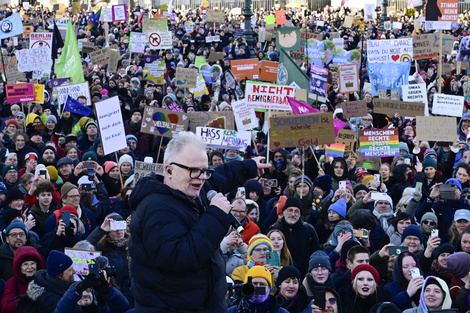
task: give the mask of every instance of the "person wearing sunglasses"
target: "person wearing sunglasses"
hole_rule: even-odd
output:
[[[438,224],[438,220],[437,216],[433,213],[431,212],[427,212],[421,217],[420,224],[420,228],[423,235],[424,243],[424,244],[426,248],[426,243],[430,235],[433,230],[437,229]]]
[[[343,313],[342,308],[340,296],[338,294],[335,290],[327,287],[325,293],[325,307],[326,308],[322,309],[315,304],[315,300],[312,300],[311,308],[311,312],[314,313]]]
[[[194,133],[182,131],[174,134],[165,151],[162,174],[140,179],[134,188],[129,201],[130,207],[135,209],[130,227],[131,235],[129,242],[133,294],[135,298],[135,308],[137,312],[180,312],[190,310],[196,312],[223,312],[227,311],[225,298],[227,287],[225,275],[225,263],[219,248],[220,244],[234,220],[230,214],[231,204],[223,195],[246,181],[257,176],[259,170],[270,167],[270,164],[262,164],[263,156],[243,161],[234,161],[218,166],[215,170],[209,169],[206,145]]]

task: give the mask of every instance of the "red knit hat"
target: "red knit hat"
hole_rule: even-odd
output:
[[[63,210],[64,211],[69,211],[71,215],[72,214],[78,217],[78,213],[76,209],[75,207],[74,209],[74,207],[70,205],[67,205],[63,207],[60,210],[60,214],[59,218],[61,218]]]
[[[105,167],[105,172],[108,173],[109,173],[112,168],[113,170],[113,168],[118,166],[118,164],[116,162],[112,161],[107,161],[104,163]]]
[[[377,285],[380,281],[380,276],[376,269],[372,266],[368,264],[360,264],[354,268],[351,274],[351,282],[353,282],[358,273],[362,271],[366,271],[370,272],[373,276]]]
[[[286,196],[281,196],[278,202],[277,207],[277,213],[276,211],[277,215],[278,215],[283,212],[283,209],[285,205],[287,198]]]
[[[17,120],[15,119],[10,119],[5,122],[6,127],[7,127],[12,124],[16,126],[17,130],[19,128],[19,124]]]

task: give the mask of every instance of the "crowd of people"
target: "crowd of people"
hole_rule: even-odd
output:
[[[332,63],[323,65],[329,70],[328,100],[314,102],[315,109],[332,113],[352,130],[398,128],[400,156],[381,159],[379,167],[367,168],[358,162],[361,154],[355,149],[345,152],[343,157],[331,158],[319,147],[307,150],[291,147],[269,149],[265,112],[256,112],[260,127],[253,130],[253,143],[244,151],[210,149],[191,132],[181,132],[172,139],[141,132],[144,106],[169,107],[181,112],[232,111],[231,102],[243,98],[244,79],[231,89],[225,77],[233,60],[250,58],[247,40],[238,34],[244,17],[226,12],[225,23],[206,23],[204,8],[177,10],[170,17],[160,10],[132,8],[127,22],[101,23],[94,28],[87,28],[91,11],[70,15],[77,30],[77,38],[93,42],[96,50],[112,46],[121,52],[116,73],[92,63],[87,53],[81,53],[84,76],[90,87],[91,99],[81,96],[75,99],[85,105],[88,99],[93,104],[118,96],[125,128],[127,147],[105,156],[95,112],[86,116],[59,109],[52,95],[55,73],[38,81],[46,86],[44,103],[7,103],[4,89],[0,95],[1,138],[0,151],[0,287],[0,312],[214,312],[295,312],[332,313],[396,312],[417,313],[454,308],[462,313],[470,310],[470,117],[467,100],[456,125],[457,137],[452,143],[420,141],[416,137],[416,120],[399,114],[388,116],[374,112],[374,98],[368,89],[347,96],[338,91],[338,67]],[[358,13],[346,8],[327,7],[316,10],[287,10],[286,20],[303,32],[320,34],[327,40],[334,31],[344,39],[344,50],[361,50],[360,88],[368,82],[366,40],[394,39],[429,32],[413,23],[422,13],[411,16],[397,15],[404,27],[384,32],[378,19],[365,25],[365,32],[343,26],[346,16]],[[464,13],[447,33],[455,36],[451,54],[442,56],[442,63],[451,64],[451,73],[438,77],[438,58],[414,62],[410,75],[427,86],[429,106],[436,92],[469,97],[470,87],[465,66],[457,66],[460,39],[468,35],[469,12]],[[206,85],[208,93],[198,97],[175,84],[176,67],[193,68],[197,56],[208,57],[213,51],[225,55],[217,62],[223,71],[220,81]],[[147,44],[144,54],[129,53],[130,32],[142,32],[142,19],[156,16],[167,18],[173,49],[151,51]],[[260,29],[265,26],[265,17],[275,11],[256,9],[253,22],[255,59],[280,61],[275,41],[259,42]],[[25,10],[21,7],[2,9],[3,19],[18,10],[37,32],[47,28],[58,13],[40,5]],[[102,252],[87,276],[78,276],[66,248]],[[162,86],[144,78],[143,68],[145,55],[160,55],[166,68]],[[364,99],[369,113],[352,122],[342,116],[342,104],[347,100]],[[164,163],[164,174],[134,179],[135,161]],[[17,46],[8,39],[2,42],[3,56],[13,56],[28,40],[20,38]],[[206,43],[205,37],[220,35],[220,42]],[[310,76],[310,66],[303,64],[299,68]],[[192,33],[185,28],[186,21],[193,21]],[[233,225],[242,225],[241,233]]]

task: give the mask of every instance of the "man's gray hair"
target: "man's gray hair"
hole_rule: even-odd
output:
[[[190,145],[200,149],[205,152],[206,150],[206,145],[201,140],[201,139],[191,132],[182,131],[172,138],[170,142],[168,143],[167,148],[164,155],[164,165],[167,165],[181,157],[182,150],[186,147]]]

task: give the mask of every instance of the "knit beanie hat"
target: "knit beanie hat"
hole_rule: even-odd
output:
[[[347,256],[348,253],[351,248],[357,245],[361,245],[355,240],[351,239],[347,241],[346,241],[343,245],[341,249],[341,254],[340,258],[343,260],[346,260]]]
[[[154,91],[150,88],[146,88],[144,91],[144,95],[146,95],[146,93],[150,91],[151,92],[152,92]]]
[[[278,201],[277,208],[277,213],[276,211],[277,215],[278,215],[283,212],[283,207],[284,209],[287,199],[287,197],[285,196],[281,196]]]
[[[442,254],[443,253],[447,253],[451,254],[455,253],[456,250],[454,246],[449,243],[446,243],[444,244],[438,248],[436,255],[438,256]]]
[[[448,179],[445,183],[446,184],[452,184],[458,187],[462,193],[462,186],[460,180],[459,180],[455,178],[450,178],[452,179]]]
[[[329,192],[331,190],[332,182],[332,178],[330,175],[326,174],[327,175],[319,176],[317,177],[314,182],[314,186],[318,187],[319,188],[325,192]]]
[[[5,165],[2,172],[2,176],[4,177],[8,171],[13,170],[17,171],[18,173],[18,168],[16,166],[12,165]]]
[[[6,121],[5,124],[7,128],[8,126],[13,124],[14,125],[15,125],[17,129],[19,128],[19,124],[17,120],[15,119],[10,119]]]
[[[62,198],[67,195],[68,192],[73,189],[77,189],[79,188],[75,185],[69,182],[66,182],[61,188],[61,196]]]
[[[430,219],[436,223],[436,229],[438,225],[438,220],[437,216],[433,213],[432,212],[428,212],[426,213],[422,216],[422,217],[420,221],[420,224],[422,224],[424,220],[429,219]]]
[[[131,164],[132,169],[134,165],[134,162],[133,158],[129,155],[127,154],[122,155],[119,159],[119,163],[118,164],[120,168],[123,163],[127,163]]]
[[[313,268],[322,267],[329,268],[327,269],[331,272],[332,270],[330,262],[330,258],[328,256],[325,252],[318,250],[320,251],[316,251],[310,256],[309,263],[308,271],[310,272]]]
[[[394,207],[392,198],[386,194],[384,194],[385,199],[383,200],[376,200],[374,203],[374,209],[376,205],[379,201],[387,201],[390,205],[392,209],[393,212],[393,207]]]
[[[59,217],[58,215],[59,220],[62,216],[62,214],[64,211],[68,211],[69,212],[77,217],[79,216],[78,212],[77,212],[76,208],[70,205],[65,205],[59,210],[60,212]]]
[[[20,187],[14,187],[9,189],[6,197],[5,204],[5,205],[9,205],[12,201],[17,200],[25,200],[23,192],[18,188]]]
[[[70,257],[63,253],[57,250],[52,250],[49,254],[47,258],[46,264],[47,270],[48,275],[52,276],[56,276],[62,273],[70,267],[73,263],[72,259]]]
[[[339,199],[339,200],[329,206],[331,207],[328,208],[328,212],[331,210],[335,211],[337,213],[344,219],[346,216],[346,212],[347,206],[345,200],[342,198]]]
[[[335,247],[339,244],[338,243],[337,236],[344,230],[348,230],[352,235],[353,233],[353,227],[351,224],[347,224],[345,225],[336,225],[332,235],[332,238],[331,245]]]
[[[246,274],[244,282],[247,283],[248,281],[248,277],[257,278],[255,277],[265,278],[268,283],[270,288],[272,288],[272,284],[273,284],[272,280],[272,276],[271,272],[264,267],[262,266],[253,266]]]
[[[14,220],[19,218],[21,222],[22,218],[23,220],[23,214],[22,216],[21,210],[13,209],[5,209],[4,212],[3,216],[3,220],[5,223],[5,225],[10,225]]]
[[[294,183],[294,186],[296,186],[300,183],[302,182],[302,176],[303,178],[303,182],[307,184],[311,190],[313,184],[311,180],[308,176],[304,175],[301,175],[297,177]]]
[[[404,241],[407,236],[415,236],[419,238],[421,243],[423,243],[423,237],[422,233],[420,229],[417,225],[412,224],[412,225],[407,226],[403,232],[402,237],[402,242]]]
[[[365,185],[369,182],[374,179],[374,176],[372,175],[368,175],[364,177],[362,181],[363,184]]]
[[[461,278],[465,276],[469,273],[470,269],[470,255],[466,252],[461,251],[463,252],[457,252],[447,257],[447,267],[450,273],[455,277]]]
[[[353,195],[356,196],[356,194],[361,190],[363,190],[367,192],[371,191],[369,189],[369,188],[362,184],[358,184],[358,186],[357,184],[353,191]]]
[[[399,142],[399,150],[405,150],[408,155],[409,153],[409,149],[408,145],[404,142]]]
[[[59,177],[58,174],[57,168],[51,165],[49,166],[46,167],[46,168],[49,174],[49,176],[52,181],[56,181],[58,178]]]
[[[112,161],[106,161],[104,164],[105,168],[105,172],[108,173],[115,167],[119,166],[118,165],[116,162]]]
[[[300,199],[292,196],[292,197],[287,198],[287,199],[283,208],[283,213],[287,208],[292,207],[296,207],[300,209],[301,211],[302,207],[302,203]]]
[[[18,220],[14,220],[6,229],[6,235],[8,235],[11,230],[15,228],[19,228],[23,230],[26,235],[28,234],[27,228],[26,226],[22,221]]]
[[[423,156],[424,159],[429,156],[432,155],[434,155],[437,159],[437,154],[435,150],[430,148],[431,149],[426,149]]]
[[[138,140],[137,137],[131,134],[130,134],[126,136],[126,141],[133,140],[138,144]],[[139,110],[138,112],[140,112]]]
[[[57,124],[57,118],[53,115],[49,115],[46,119],[46,125],[47,123],[47,122],[52,121],[56,124]]]
[[[435,161],[432,157],[425,157],[423,163],[423,169],[427,168],[428,167],[434,167],[432,168],[437,169],[437,165]]]
[[[266,236],[260,233],[256,235],[255,235],[250,239],[247,251],[249,256],[250,255],[251,255],[253,251],[258,245],[263,244],[267,245],[271,252],[273,251],[273,247],[271,242],[269,238]]]
[[[289,278],[297,278],[300,283],[301,279],[301,275],[299,271],[296,267],[292,266],[286,266],[281,269],[278,273],[278,275],[275,282],[276,287],[279,287],[282,283],[285,280]]]
[[[363,271],[367,271],[371,273],[375,280],[376,284],[379,284],[380,280],[380,276],[376,269],[372,266],[368,264],[361,264],[357,266],[356,266],[351,273],[351,282],[353,283],[354,280],[358,273],[362,272]]]
[[[90,121],[88,121],[85,126],[85,132],[86,132],[88,127],[91,125],[94,125],[97,129],[98,127],[97,123],[93,120]]]
[[[2,182],[0,182],[0,193],[2,193],[6,195],[8,192],[6,185]]]
[[[86,152],[82,155],[82,160],[80,161],[93,161],[98,162],[98,158],[96,153],[94,151],[90,151],[90,150]]]

